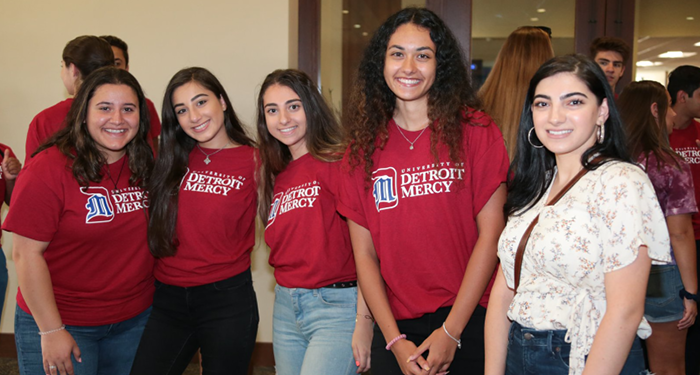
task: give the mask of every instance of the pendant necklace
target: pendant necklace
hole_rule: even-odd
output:
[[[419,135],[412,141],[409,140],[404,134],[400,126],[395,122],[395,124],[397,128],[402,136],[410,145],[409,150],[413,150],[414,148],[414,144],[422,135],[429,125],[423,128]]]
[[[230,139],[223,147],[209,154],[205,153],[201,147],[200,147],[198,142],[196,145],[198,149],[199,149],[201,153],[205,155],[204,163],[207,165],[211,162],[210,157],[217,153],[221,151],[231,143]]]
[[[110,166],[108,163],[106,166],[106,171],[109,178],[112,182],[114,186],[114,189],[117,190],[118,183],[119,181],[125,165],[126,160],[126,156],[124,156],[120,170],[116,180],[113,179],[110,172]]]

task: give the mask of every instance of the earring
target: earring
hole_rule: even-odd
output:
[[[604,123],[602,124],[598,124],[597,141],[600,144],[602,144],[604,140],[605,135],[604,130]]]
[[[531,137],[532,133],[534,129],[534,127],[530,129],[528,133],[528,138],[527,136],[528,141],[532,147],[539,149],[544,147],[542,144],[538,145],[536,145],[532,142]]]

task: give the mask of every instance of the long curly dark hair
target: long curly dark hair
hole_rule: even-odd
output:
[[[72,161],[72,173],[80,185],[86,187],[92,182],[100,182],[104,177],[104,167],[107,163],[106,158],[100,150],[88,131],[87,116],[89,103],[98,88],[106,84],[125,85],[131,88],[137,97],[139,109],[139,128],[137,134],[125,147],[129,162],[128,166],[132,173],[129,183],[133,186],[140,186],[144,188],[150,174],[154,161],[153,152],[147,141],[150,126],[148,110],[143,92],[138,82],[129,72],[111,66],[98,69],[88,75],[80,86],[69,111],[64,121],[65,126],[38,148],[34,155],[55,145],[63,155]]]
[[[343,133],[335,116],[316,86],[306,73],[293,69],[276,70],[268,75],[265,79],[260,90],[257,103],[257,121],[258,141],[261,165],[259,171],[258,183],[259,189],[259,204],[258,213],[266,224],[273,195],[275,177],[284,170],[292,159],[291,154],[288,147],[272,136],[268,130],[265,117],[264,96],[267,89],[274,85],[280,85],[288,87],[298,95],[303,107],[306,118],[306,131],[305,140],[308,151],[315,159],[328,162],[341,160],[344,151],[343,140]]]
[[[461,161],[463,151],[462,122],[470,123],[474,112],[466,108],[479,108],[479,102],[473,89],[465,57],[457,40],[441,19],[432,11],[422,8],[408,7],[389,17],[374,34],[361,62],[346,114],[343,121],[350,141],[349,156],[350,164],[353,168],[363,163],[367,181],[370,177],[373,165],[372,157],[377,148],[383,149],[388,139],[387,125],[395,110],[396,97],[387,84],[384,77],[384,68],[388,42],[398,27],[410,23],[429,31],[431,39],[436,47],[436,73],[435,80],[428,93],[428,116],[430,120],[431,138],[431,153],[438,160],[438,144],[447,145],[449,157],[453,162]]]
[[[198,67],[193,67],[180,70],[171,79],[166,89],[163,101],[162,114],[162,130],[160,138],[158,157],[153,172],[153,176],[148,187],[150,203],[149,208],[148,240],[151,253],[158,258],[176,255],[178,242],[176,237],[175,228],[177,220],[179,187],[188,167],[189,155],[195,146],[197,141],[186,134],[180,125],[173,107],[172,97],[176,89],[190,82],[195,82],[213,93],[216,98],[222,98],[227,106],[224,112],[224,125],[228,138],[240,145],[254,146],[254,142],[250,139],[243,128],[223,87],[216,77],[206,69]]]

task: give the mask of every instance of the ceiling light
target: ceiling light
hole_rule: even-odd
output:
[[[361,28],[361,25],[360,24],[356,24],[355,23],[354,28],[359,29]]]
[[[699,47],[700,47],[700,42],[698,42],[694,44],[694,46]]]
[[[535,17],[530,18],[530,21],[535,22],[535,21],[539,21],[539,18]]]
[[[362,36],[368,36],[368,32],[362,32]]]
[[[690,21],[694,20],[694,17],[690,16],[685,18],[687,19],[686,20]]]
[[[647,60],[641,60],[643,61],[638,61],[636,64],[637,67],[647,67],[658,66],[664,64],[661,62],[654,62]]]
[[[663,58],[679,58],[690,57],[696,55],[696,52],[692,52],[672,51],[668,51],[664,53],[657,56]]]
[[[546,11],[546,9],[544,8],[538,8],[537,11],[539,13],[545,13]]]
[[[345,14],[349,14],[349,10],[343,10],[342,13]]]

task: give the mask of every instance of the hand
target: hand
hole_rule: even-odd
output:
[[[426,375],[434,375],[447,372],[452,361],[457,347],[457,343],[446,335],[442,327],[433,332],[413,353],[409,359],[414,360],[424,369],[431,368]],[[427,360],[423,359],[422,355],[426,350],[430,350]]]
[[[41,336],[41,343],[44,369],[46,374],[53,375],[74,375],[73,364],[71,358],[71,354],[74,356],[77,362],[81,362],[80,351],[76,342],[66,329]]]
[[[15,180],[21,169],[21,164],[18,159],[9,155],[9,151],[5,151],[1,164],[2,172],[4,174],[4,178],[8,180]]]
[[[684,305],[684,313],[682,319],[678,323],[678,329],[681,330],[687,329],[695,323],[695,320],[698,313],[697,307],[697,303],[693,300],[685,299],[684,297],[683,301]]]
[[[352,346],[354,358],[358,367],[357,373],[367,372],[371,366],[371,346],[373,335],[373,321],[362,316],[357,316],[355,328],[352,339]]]
[[[406,339],[398,340],[390,349],[395,356],[403,374],[406,375],[426,375],[422,368],[418,365],[416,361],[409,358],[416,349],[416,347],[414,343]],[[424,360],[421,356],[420,358]]]

